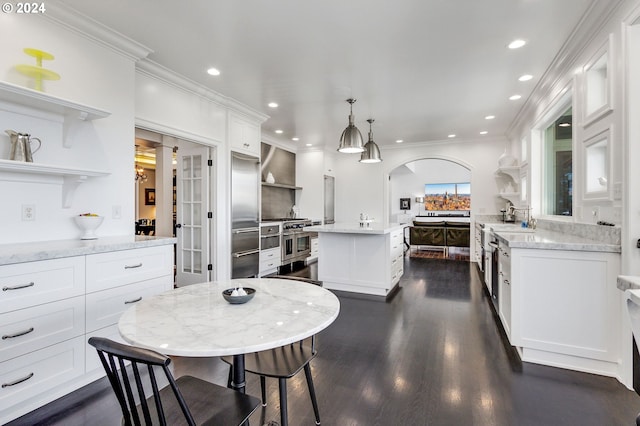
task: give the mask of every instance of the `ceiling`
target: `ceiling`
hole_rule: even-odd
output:
[[[340,135],[348,122],[349,106],[344,100],[353,96],[356,125],[366,138],[369,117],[375,119],[373,126],[374,139],[380,146],[393,145],[399,138],[406,143],[445,140],[451,135],[467,140],[504,135],[536,85],[594,0],[321,0],[195,0],[187,2],[164,0],[113,0],[109,1],[61,0],[75,9],[152,49],[149,59],[215,91],[239,101],[270,116],[263,126],[263,133],[271,139],[291,142],[291,138],[298,137],[296,144],[337,148]],[[513,39],[523,39],[528,43],[520,49],[506,48]],[[205,73],[210,66],[219,69],[222,74],[214,77]],[[525,83],[517,80],[524,73],[534,77]],[[278,102],[278,108],[268,108],[268,102]],[[508,100],[515,93],[523,96],[518,100]]]

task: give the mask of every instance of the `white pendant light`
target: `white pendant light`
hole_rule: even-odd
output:
[[[372,124],[374,121],[374,119],[368,119],[367,121],[370,125],[368,142],[364,146],[364,150],[361,154],[360,163],[377,163],[382,161],[380,154],[379,148],[375,142],[373,141]]]
[[[352,105],[357,101],[351,98],[346,101],[351,105],[349,119],[349,124],[342,134],[340,140],[338,151],[344,153],[359,153],[364,151],[362,135],[354,124],[354,117],[352,111]]]

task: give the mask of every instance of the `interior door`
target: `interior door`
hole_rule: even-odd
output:
[[[176,226],[176,236],[177,240],[176,253],[176,283],[177,287],[203,282],[210,281],[210,272],[208,268],[210,257],[209,222],[207,215],[210,210],[209,187],[211,168],[207,165],[210,157],[210,148],[203,146],[191,148],[180,148],[177,153],[177,168],[176,195],[177,199]]]

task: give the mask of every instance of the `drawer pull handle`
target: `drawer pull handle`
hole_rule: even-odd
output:
[[[124,269],[132,269],[139,268],[143,266],[143,264],[141,261],[140,263],[133,265],[126,265],[125,264]]]
[[[7,286],[3,287],[3,291],[15,290],[22,289],[34,286],[36,284],[33,282],[29,282],[31,283],[20,285],[8,287],[10,286]]]
[[[15,380],[15,381],[7,383],[3,383],[2,386],[2,388],[4,388],[16,385],[25,381],[28,380],[34,376],[34,373],[30,373],[30,374],[23,378]]]
[[[8,335],[4,335],[2,336],[2,340],[19,337],[30,333],[34,331],[34,329],[35,328],[31,327],[29,329],[24,331],[13,334]]]
[[[131,304],[136,303],[142,300],[142,295],[141,297],[137,297],[139,298],[133,300],[125,301],[124,304]]]

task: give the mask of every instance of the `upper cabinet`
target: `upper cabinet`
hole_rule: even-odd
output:
[[[584,100],[583,104],[584,120],[584,125],[587,126],[600,118],[612,110],[612,84],[611,73],[612,55],[611,50],[612,40],[610,36],[603,46],[599,49],[593,57],[584,68]]]
[[[260,144],[261,140],[260,125],[255,122],[250,121],[243,117],[230,112],[229,115],[229,141],[231,149],[235,151],[245,153],[256,157],[260,157]]]

